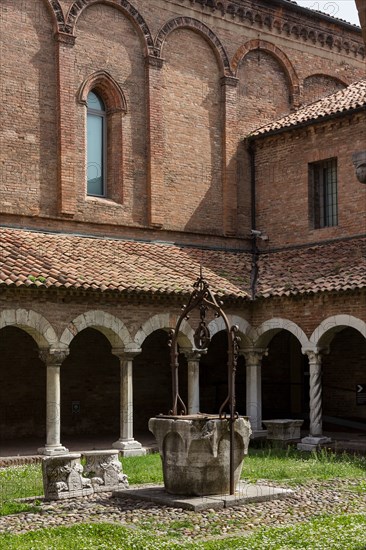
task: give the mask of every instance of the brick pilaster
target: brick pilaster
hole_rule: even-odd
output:
[[[237,142],[237,87],[239,80],[231,76],[224,76],[221,80],[222,90],[223,112],[223,211],[223,224],[225,235],[235,235],[237,232],[237,184]]]
[[[73,47],[75,43],[75,37],[71,35],[63,33],[58,33],[55,35],[56,45],[56,56],[58,88],[58,202],[58,210],[60,214],[71,216],[74,214],[76,205],[76,185],[75,178],[76,154],[75,145],[76,123],[76,103],[75,99],[76,95],[76,91],[74,88],[74,54]]]
[[[164,150],[162,104],[161,82],[163,59],[150,56],[146,56],[146,75],[148,95],[148,142],[149,146],[148,159],[148,221],[150,226],[157,228],[163,227],[164,223]]]

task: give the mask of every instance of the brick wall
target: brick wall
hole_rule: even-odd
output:
[[[0,86],[2,111],[1,115],[0,148],[1,161],[0,168],[0,211],[9,213],[36,216],[41,213],[47,216],[55,213],[57,204],[57,116],[55,61],[55,52],[50,14],[44,2],[14,2],[7,0],[1,6],[0,18],[2,40],[1,49],[1,82]]]
[[[287,244],[298,244],[354,235],[362,233],[366,226],[366,187],[357,180],[351,154],[361,149],[366,141],[366,114],[359,114],[351,118],[337,119],[333,123],[316,125],[301,131],[286,132],[259,142],[256,154],[256,181],[257,227],[269,236],[271,248]],[[338,172],[338,226],[314,229],[309,215],[308,180],[308,163],[329,159],[333,157],[337,158]]]
[[[364,60],[359,32],[348,27],[295,12],[280,12],[268,3],[246,3],[247,11],[238,11],[235,17],[196,3],[155,0],[148,3],[138,0],[134,3],[148,26],[139,25],[132,9],[130,13],[102,3],[88,5],[78,16],[74,29],[75,39],[63,31],[54,41],[55,20],[45,2],[17,2],[3,0],[1,9],[3,86],[2,91],[2,173],[0,181],[0,208],[5,222],[66,229],[93,232],[122,233],[133,236],[137,228],[159,227],[163,238],[178,239],[182,231],[214,235],[213,244],[218,235],[245,236],[250,228],[248,195],[249,173],[245,158],[240,165],[240,140],[251,129],[292,109],[302,101],[327,93],[341,82],[351,82],[364,75]],[[85,198],[85,106],[78,103],[77,94],[82,82],[96,70],[107,70],[126,95],[127,109],[122,122],[123,130],[120,169],[121,190],[109,200]],[[152,69],[145,69],[148,29],[153,39],[169,20],[184,16],[180,23],[191,27],[163,32],[157,45],[164,61],[154,80],[148,79]],[[231,72],[240,79],[235,93],[223,94],[219,77]],[[72,2],[64,0],[60,2],[65,16]]]
[[[191,31],[183,29],[176,31],[169,36],[164,50],[165,64],[164,62],[162,93],[164,129],[164,154],[165,226],[169,228],[195,231],[206,230],[212,233],[222,233],[222,127],[222,104],[220,100],[220,73],[218,63],[213,51],[204,39]],[[187,55],[187,45],[193,55]]]

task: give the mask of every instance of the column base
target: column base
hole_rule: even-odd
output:
[[[323,436],[313,436],[309,435],[309,436],[302,438],[301,442],[297,444],[297,449],[301,451],[311,451],[319,449],[320,447],[328,444],[331,443],[331,438]]]
[[[49,456],[54,456],[67,454],[69,451],[67,448],[61,445],[45,445],[47,446],[38,449],[38,453],[42,455]]]
[[[112,444],[112,448],[120,450],[120,454],[124,457],[135,456],[142,456],[146,455],[146,449],[142,447],[141,443],[133,439],[120,439]]]

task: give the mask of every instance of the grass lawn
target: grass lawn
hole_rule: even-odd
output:
[[[0,539],[0,548],[5,550],[91,550],[133,550],[170,550],[181,549],[212,550],[276,550],[306,549],[313,550],[364,550],[366,546],[366,518],[362,515],[348,515],[346,516],[324,516],[305,523],[301,523],[291,527],[280,527],[262,528],[251,534],[239,537],[205,541],[187,542],[164,535],[157,537],[142,530],[134,529],[107,524],[89,524],[35,531],[23,535],[3,535]]]
[[[341,509],[333,515],[315,516],[295,520],[293,525],[283,526],[264,526],[260,523],[252,528],[245,527],[246,517],[235,525],[235,533],[222,537],[221,525],[214,516],[209,518],[209,529],[196,540],[194,525],[184,525],[195,520],[179,516],[162,523],[152,517],[141,516],[136,524],[80,524],[69,527],[42,529],[19,535],[0,534],[0,549],[54,550],[125,549],[152,550],[165,549],[183,549],[224,550],[228,549],[255,550],[327,549],[332,550],[366,550],[366,518],[359,509],[358,502],[366,502],[366,457],[336,454],[325,450],[318,453],[300,453],[293,449],[268,449],[250,449],[250,455],[245,459],[242,477],[251,482],[265,480],[288,486],[301,487],[316,482],[319,487],[333,479],[346,479],[346,491],[353,496],[353,506],[346,510]],[[25,504],[14,499],[43,494],[40,464],[0,469],[0,515],[9,515],[29,510],[34,513],[41,510],[40,503]],[[143,457],[134,457],[123,459],[123,470],[128,475],[130,484],[153,483],[162,483],[161,459],[157,453]],[[190,541],[186,535],[187,530],[191,532]],[[233,521],[229,515],[227,522]]]

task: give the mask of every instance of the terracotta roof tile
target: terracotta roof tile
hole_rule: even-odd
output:
[[[251,255],[247,252],[202,249],[174,245],[46,233],[16,229],[0,228],[0,285],[21,287],[72,288],[105,292],[110,291],[125,293],[157,293],[165,295],[183,295],[190,293],[202,262],[204,274],[214,292],[219,295],[234,298],[250,298]],[[257,297],[286,296],[337,290],[351,290],[366,287],[366,237],[338,242],[259,254]]]
[[[366,80],[361,80],[350,85],[346,88],[305,106],[290,114],[280,119],[270,123],[252,132],[249,137],[255,137],[297,126],[302,123],[320,121],[325,117],[347,112],[359,108],[366,108]]]
[[[286,295],[305,294],[337,290],[353,290],[359,288],[366,287],[366,238],[359,238],[312,246],[299,249],[291,249],[259,255],[259,275],[257,289],[257,296],[265,297]]]
[[[219,295],[236,298],[249,298],[249,293],[251,260],[249,255],[240,252],[209,250],[171,245],[102,238],[85,237],[65,234],[54,234],[16,229],[0,228],[0,284],[22,286],[78,288],[104,291],[135,292],[158,292],[164,294],[186,294],[191,291],[192,285],[199,273],[200,264],[202,263],[205,277],[210,281],[210,286]]]

